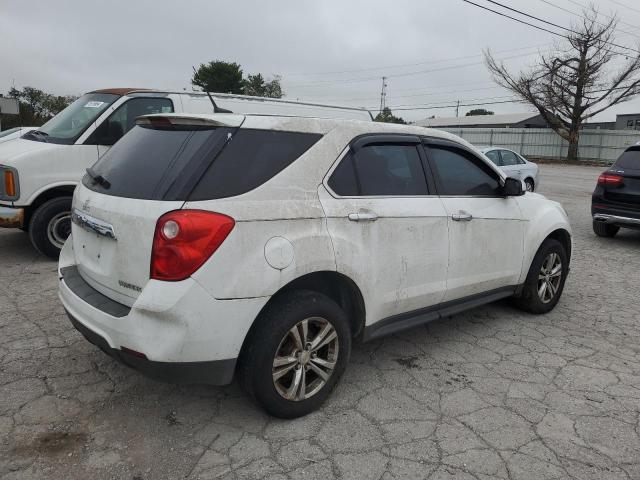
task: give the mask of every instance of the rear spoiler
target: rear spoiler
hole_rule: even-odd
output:
[[[136,125],[143,125],[159,126],[178,125],[203,126],[216,127],[239,127],[243,122],[246,116],[237,114],[194,115],[170,114],[152,114],[141,116],[136,118]]]

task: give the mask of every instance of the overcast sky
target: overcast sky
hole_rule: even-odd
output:
[[[450,105],[459,99],[463,104],[506,100],[510,93],[494,85],[482,62],[482,49],[489,47],[514,70],[525,67],[536,59],[537,52],[549,48],[555,36],[489,13],[459,0],[314,0],[249,0],[223,1],[113,0],[98,2],[83,0],[0,0],[0,92],[7,92],[11,86],[31,86],[55,93],[77,95],[93,89],[120,86],[190,89],[192,66],[215,59],[240,62],[245,74],[260,72],[267,76],[281,74],[287,98],[376,108],[380,102],[381,76],[388,76],[387,103],[398,115],[411,120],[432,116],[455,116],[455,108],[400,110],[417,106]],[[586,0],[500,0],[505,4],[568,27],[578,17],[563,10],[578,12]],[[604,14],[618,13],[623,22],[616,42],[637,48],[640,37],[640,6],[636,0],[600,0],[596,3]],[[599,116],[598,120],[613,120],[616,113],[640,112],[640,98],[616,107]],[[484,107],[499,113],[527,111],[525,104],[493,104]],[[473,106],[460,108],[461,116]],[[486,0],[475,1],[488,6]]]

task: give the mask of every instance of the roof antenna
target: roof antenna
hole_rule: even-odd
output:
[[[230,110],[226,109],[219,107],[218,107],[209,91],[203,88],[203,89],[207,95],[213,107],[214,114],[215,113],[234,113]],[[192,68],[194,72],[194,77],[197,72],[194,65]]]

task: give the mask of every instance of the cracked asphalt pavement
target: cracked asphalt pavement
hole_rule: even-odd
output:
[[[615,239],[598,239],[591,231],[590,196],[601,168],[541,164],[541,192],[565,205],[575,231],[572,269],[562,298],[555,311],[543,316],[524,314],[503,301],[364,345],[357,345],[343,380],[320,411],[292,422],[269,418],[249,402],[238,387],[176,386],[154,382],[112,360],[85,340],[71,327],[57,299],[56,264],[35,254],[23,232],[0,231],[0,479],[127,479],[131,480],[196,478],[323,479],[556,479],[640,479],[640,231],[622,230]]]

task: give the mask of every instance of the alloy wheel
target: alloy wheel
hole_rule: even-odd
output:
[[[339,344],[337,332],[329,321],[320,317],[311,317],[301,321],[291,328],[280,342],[273,361],[272,374],[274,386],[280,395],[287,400],[294,401],[301,401],[309,398],[318,393],[329,380],[335,368],[339,352]]]
[[[538,296],[543,303],[550,303],[556,295],[559,289],[562,276],[562,262],[560,257],[556,252],[551,252],[546,257],[543,262],[539,273],[537,287],[538,285]]]

